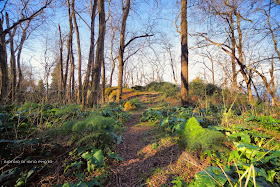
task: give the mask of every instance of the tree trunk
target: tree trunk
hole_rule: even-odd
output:
[[[177,88],[178,85],[176,75],[174,66],[174,62],[172,56],[171,49],[169,47],[167,48],[170,58],[171,65],[173,76],[173,78]]]
[[[90,44],[90,48],[88,62],[87,68],[86,75],[84,79],[82,95],[83,95],[82,101],[82,105],[84,109],[87,103],[87,94],[89,86],[89,80],[90,74],[92,70],[92,67],[94,63],[94,46],[95,39],[94,41],[95,33],[94,31],[95,27],[95,15],[97,7],[97,0],[94,0],[94,2],[92,6],[91,23],[91,31]]]
[[[123,79],[124,61],[124,56],[125,44],[125,40],[126,24],[130,9],[130,0],[127,0],[125,4],[125,7],[123,7],[123,13],[121,29],[120,36],[119,57],[118,55],[119,67],[118,85],[117,99],[116,97],[117,101],[118,103],[122,98],[120,97],[122,97]]]
[[[8,33],[9,34],[10,52],[10,60],[11,78],[11,95],[10,93],[11,98],[10,98],[12,103],[13,102],[15,101],[16,82],[16,61],[14,47],[14,35],[16,30],[16,26],[13,31],[13,34],[10,30]],[[7,28],[10,28],[9,20],[9,16],[7,12],[6,15],[6,20]]]
[[[106,27],[105,15],[104,0],[98,0],[99,4],[99,32],[97,44],[96,56],[94,69],[92,91],[92,104],[90,105],[96,105],[98,101],[99,95],[100,80],[101,68],[102,63],[104,60],[104,43]]]
[[[18,75],[17,92],[17,99],[20,103],[22,96],[22,91],[23,93],[22,87],[22,83],[23,77],[21,67],[21,55],[23,47],[23,45],[27,38],[27,29],[29,28],[31,20],[29,20],[25,28],[24,27],[23,29],[21,25],[22,32],[21,40],[19,46],[17,54],[17,61],[18,71]]]
[[[73,46],[73,13],[71,11],[71,6],[69,0],[67,0],[68,8],[69,26],[69,42],[68,57],[70,60],[71,68],[69,80],[68,87],[69,87],[68,90],[69,91],[68,96],[68,102],[71,102],[74,96],[74,88],[73,90],[74,84],[73,86],[74,80],[74,63]]]
[[[115,60],[113,56],[113,47],[115,35],[116,31],[114,29],[113,31],[113,35],[111,39],[111,53],[110,51],[111,58],[112,68],[110,76],[109,87],[112,87],[112,83],[113,75],[115,68]]]
[[[102,103],[105,103],[105,90],[106,82],[105,75],[106,77],[105,72],[105,63],[103,59],[102,64],[102,81],[101,79],[102,84],[101,91],[101,95]]]
[[[242,33],[240,23],[240,12],[237,12],[237,10],[235,10],[235,14],[237,19],[237,23],[238,37],[238,50],[239,60],[242,65],[246,64],[244,62],[242,50],[243,50],[242,41]],[[254,100],[251,87],[251,78],[249,74],[247,78],[247,76],[245,72],[245,70],[244,70],[240,72],[242,73],[242,74],[247,86],[248,95],[249,99],[249,102],[252,103],[254,102]]]
[[[6,44],[5,37],[6,33],[3,32],[3,24],[4,20],[0,18],[0,67],[1,85],[0,102],[0,104],[4,104],[6,101],[7,96],[9,88],[9,83],[8,70],[7,57]]]
[[[81,70],[82,62],[80,41],[80,37],[79,30],[76,18],[75,10],[74,6],[75,2],[75,0],[72,0],[71,6],[72,8],[72,12],[73,18],[75,29],[77,42],[78,56],[78,89],[77,98],[77,102],[79,105],[82,101],[82,85]]]
[[[231,53],[234,55],[232,56],[231,57],[232,75],[233,79],[232,80],[233,82],[232,83],[234,92],[237,92],[237,80],[236,65],[235,56],[234,58],[235,54],[235,48],[236,44],[234,32],[234,24],[233,15],[233,11],[230,5],[229,8],[229,12],[230,26],[229,24],[230,28],[230,32],[231,48]]]
[[[58,96],[59,100],[61,97],[61,99],[65,98],[62,96],[66,94],[62,92],[66,90],[64,90],[64,85],[63,70],[63,45],[62,36],[61,29],[60,25],[58,25],[59,31],[59,38],[60,42],[59,43],[60,52],[59,57],[59,67],[60,71],[59,82],[59,89],[58,87],[59,91],[58,90],[59,94],[59,98]]]
[[[187,0],[181,0],[181,102],[182,106],[184,106],[188,105],[188,62],[188,34],[187,11]]]

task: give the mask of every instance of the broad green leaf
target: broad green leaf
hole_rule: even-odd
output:
[[[116,159],[119,161],[123,161],[125,159],[123,158],[119,155],[113,152],[109,153],[108,152],[108,156],[111,158]]]
[[[206,167],[205,171],[202,171],[196,174],[195,177],[195,182],[191,185],[189,186],[196,187],[216,187],[218,184],[219,181],[220,185],[224,185],[227,181],[227,179],[225,175],[221,172],[220,173],[220,169],[216,167],[211,166],[207,168]]]

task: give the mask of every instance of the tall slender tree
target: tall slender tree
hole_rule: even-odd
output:
[[[188,54],[189,56],[188,47],[188,31],[187,12],[187,0],[181,0],[181,102],[182,106],[186,106],[188,103],[188,94],[189,90],[188,83]]]
[[[84,79],[83,85],[82,96],[82,104],[83,108],[86,106],[87,102],[87,94],[89,87],[89,79],[91,72],[92,68],[94,65],[94,60],[95,38],[95,22],[96,12],[98,4],[98,2],[99,1],[95,0],[94,1],[92,5],[91,12],[91,29],[90,44],[90,48],[88,62],[87,66],[86,75]]]

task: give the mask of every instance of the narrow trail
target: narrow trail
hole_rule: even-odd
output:
[[[123,141],[116,147],[116,151],[124,160],[120,162],[113,163],[111,167],[112,175],[106,180],[105,185],[107,187],[127,187],[150,186],[174,186],[171,182],[176,174],[184,171],[191,178],[197,170],[190,168],[186,168],[185,164],[184,164],[186,159],[195,161],[187,154],[183,153],[176,142],[173,142],[164,138],[156,138],[159,134],[158,126],[155,126],[149,122],[141,123],[140,120],[140,116],[148,107],[153,107],[155,102],[150,102],[153,104],[148,104],[146,103],[142,109],[135,112],[131,115],[131,119],[125,124],[127,130],[122,134]],[[155,101],[157,95],[153,94],[149,98]],[[154,149],[153,145],[156,141],[158,145]]]
[[[121,187],[128,186],[137,186],[137,183],[143,182],[138,180],[141,173],[145,173],[146,169],[152,166],[144,161],[143,162],[143,157],[137,153],[146,145],[142,142],[143,134],[152,128],[148,127],[136,126],[139,122],[141,113],[145,110],[144,109],[136,112],[132,115],[130,120],[126,123],[127,131],[124,132],[123,136],[123,140],[121,144],[117,146],[117,151],[124,159],[124,161],[120,162],[117,166],[113,166],[112,170],[114,174],[107,185],[108,186],[117,186]]]

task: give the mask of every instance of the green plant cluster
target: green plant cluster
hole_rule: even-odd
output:
[[[221,146],[222,146],[224,139],[225,141],[225,136],[220,132],[213,130],[202,128],[199,123],[196,119],[195,117],[191,117],[186,123],[181,124],[179,128],[175,131],[179,136],[179,143],[185,147],[192,151],[196,150],[200,150],[203,151],[209,149],[215,150]]]
[[[115,144],[121,141],[120,131],[123,127],[123,123],[129,119],[129,115],[123,111],[122,107],[118,105],[108,105],[94,111],[82,111],[80,105],[73,105],[61,106],[47,104],[27,103],[20,106],[1,107],[0,120],[0,158],[7,160],[13,159],[22,152],[24,155],[20,160],[32,160],[33,156],[52,159],[52,153],[61,149],[61,145],[57,143],[52,143],[52,139],[58,137],[66,138],[66,142],[69,138],[73,142],[72,146],[81,148],[86,145],[95,146],[95,150],[102,150],[102,154],[106,154],[110,158],[121,160],[119,156],[111,151]],[[31,168],[34,164],[29,164],[30,167],[21,167],[24,165],[10,165],[0,176],[0,183],[9,186],[16,185],[20,186],[27,185],[31,177],[37,174],[37,170],[40,170],[44,165],[39,163],[37,168]],[[96,182],[90,182],[83,179],[74,184],[70,183],[64,185],[74,186],[87,184],[90,186]]]
[[[102,178],[106,177],[103,175],[101,175],[93,177],[90,175],[96,170],[104,168],[106,159],[115,159],[119,161],[120,161],[124,160],[119,155],[112,152],[103,153],[102,149],[98,149],[93,146],[84,146],[86,147],[81,147],[77,148],[72,151],[69,152],[70,159],[65,163],[65,165],[64,174],[68,175],[72,175],[79,179],[76,183],[66,182],[64,184],[58,185],[56,185],[62,187],[69,186],[100,186],[102,183]]]
[[[213,84],[207,83],[203,83],[205,82],[201,79],[197,77],[197,78],[190,82],[189,86],[190,92],[193,95],[202,96],[206,95],[211,96],[215,93],[219,93],[221,90],[220,88]]]
[[[261,116],[249,115],[249,118],[246,119],[246,122],[254,122],[261,126],[266,128],[267,129],[280,132],[280,119],[276,119],[271,116]]]
[[[111,104],[112,105],[108,105],[100,109],[100,110],[96,113],[105,117],[110,117],[116,120],[117,120],[122,123],[126,122],[130,119],[130,115],[124,111],[122,106],[121,105],[117,105]]]
[[[112,146],[116,143],[121,141],[121,137],[116,135],[114,132],[115,128],[114,126],[115,122],[114,118],[99,116],[100,115],[96,115],[87,118],[81,121],[72,121],[64,123],[62,126],[57,129],[56,130],[60,131],[59,135],[64,134],[70,134],[71,136],[71,141],[77,146],[94,145],[95,147],[103,149],[108,148],[112,148]]]
[[[208,150],[204,152],[211,158],[213,167],[211,166],[196,174],[194,179],[190,186],[215,186],[219,185],[226,186],[237,186],[241,184],[247,186],[280,186],[280,153],[279,148],[280,144],[271,140],[271,137],[244,127],[245,126],[234,126],[232,127],[216,127],[216,130],[223,131],[233,143],[235,146],[235,150],[231,151],[227,156],[223,155],[219,155],[212,151]]]
[[[140,91],[150,91],[161,92],[165,94],[167,95],[165,96],[175,96],[178,92],[179,91],[178,87],[174,84],[167,82],[152,82],[143,87],[141,86],[137,86],[131,87],[134,89]]]

